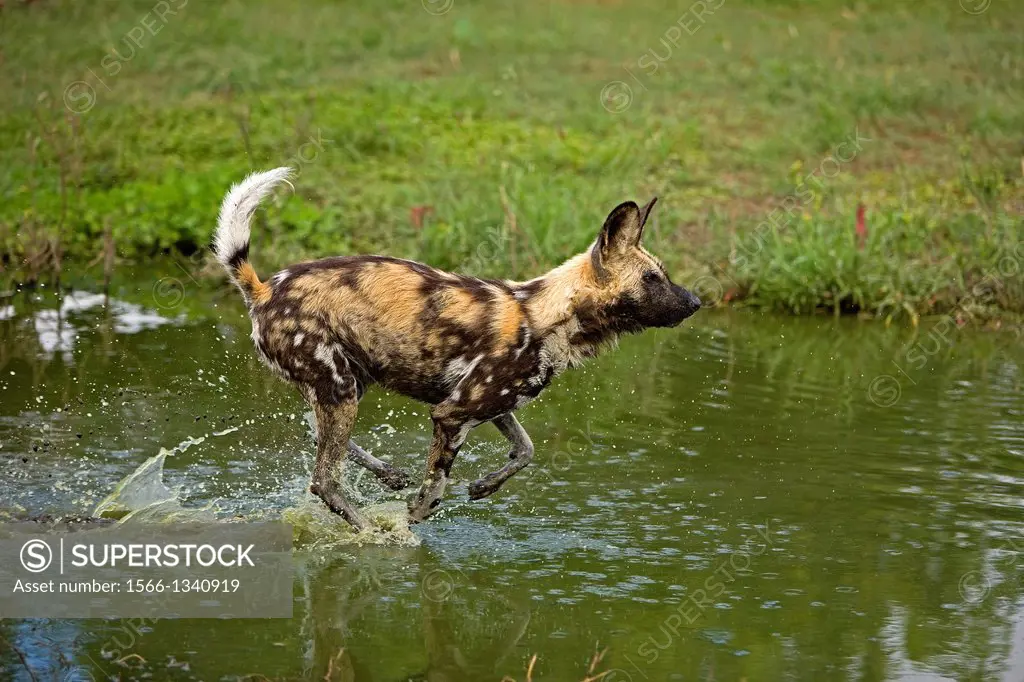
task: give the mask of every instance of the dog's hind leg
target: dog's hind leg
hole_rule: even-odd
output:
[[[310,400],[316,420],[317,430],[317,455],[310,487],[310,491],[324,501],[331,510],[340,515],[360,532],[370,526],[358,511],[343,495],[339,481],[341,474],[341,467],[345,454],[348,449],[349,437],[353,428],[358,407],[358,400],[354,393],[335,401],[327,401],[328,404],[315,399]]]
[[[409,477],[407,473],[382,460],[373,456],[351,440],[348,440],[348,448],[349,458],[355,463],[365,468],[375,475],[379,480],[392,490],[400,490],[406,488],[409,483]]]
[[[512,446],[508,456],[510,461],[497,471],[493,472],[474,482],[469,485],[469,497],[474,500],[486,497],[497,491],[508,479],[531,463],[534,452],[534,447],[528,434],[512,413],[507,413],[492,420],[501,433],[508,439]]]

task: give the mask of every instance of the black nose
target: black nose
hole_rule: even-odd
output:
[[[702,304],[699,298],[694,294],[688,290],[683,289],[683,303],[687,316],[689,316],[697,312],[700,308]]]

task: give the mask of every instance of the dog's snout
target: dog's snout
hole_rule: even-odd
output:
[[[690,304],[694,311],[695,312],[702,307],[702,303],[698,296],[697,296],[691,292],[688,292],[690,300]]]
[[[671,307],[672,311],[670,326],[674,326],[680,323],[694,314],[701,308],[702,304],[701,300],[692,292],[684,288],[677,285],[673,285],[674,297],[673,303]]]
[[[702,304],[701,300],[691,291],[682,287],[677,286],[675,287],[677,298],[685,309],[690,310],[694,312],[700,308]]]

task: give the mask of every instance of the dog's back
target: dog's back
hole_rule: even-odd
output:
[[[314,381],[323,368],[346,357],[363,390],[373,382],[433,405],[445,399],[474,362],[507,357],[509,349],[525,344],[528,321],[511,283],[454,275],[411,261],[379,256],[333,257],[292,266],[272,276],[253,297],[249,312],[254,324],[253,338],[264,360],[284,377],[304,385]]]

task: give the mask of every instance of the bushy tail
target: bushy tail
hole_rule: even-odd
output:
[[[262,199],[278,185],[287,181],[292,172],[290,167],[283,167],[260,173],[252,173],[241,182],[233,186],[223,201],[213,242],[213,248],[216,258],[227,270],[232,279],[242,292],[248,304],[270,295],[269,287],[260,281],[249,260],[250,222]]]

